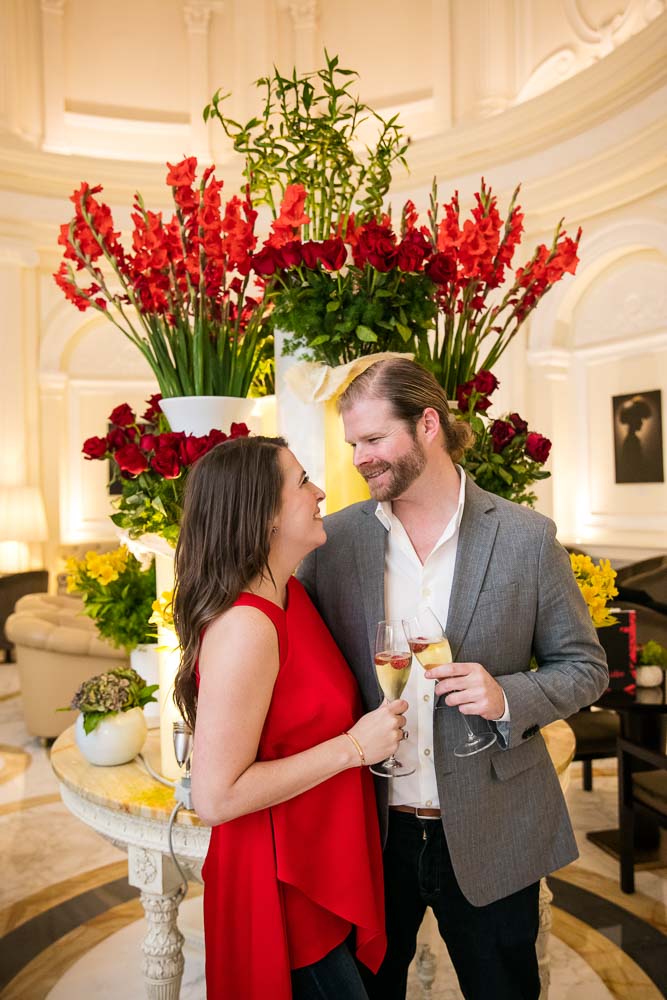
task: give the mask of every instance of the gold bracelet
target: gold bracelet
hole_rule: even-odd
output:
[[[345,731],[342,735],[344,735],[348,737],[355,747],[358,753],[360,758],[361,766],[365,766],[366,763],[364,753],[362,747],[356,738],[349,732]]]

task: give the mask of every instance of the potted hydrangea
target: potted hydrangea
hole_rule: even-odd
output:
[[[667,666],[667,649],[656,641],[650,640],[638,648],[638,653],[636,673],[636,682],[639,687],[657,687],[662,683]]]

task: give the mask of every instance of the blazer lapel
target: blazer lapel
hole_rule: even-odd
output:
[[[446,629],[454,661],[458,659],[458,654],[468,629],[484,579],[497,532],[498,522],[492,497],[478,487],[466,476],[466,493],[464,510],[460,526],[456,560]]]
[[[385,619],[384,569],[386,530],[374,514],[377,505],[376,501],[370,501],[361,508],[356,527],[355,559],[361,588],[371,662],[374,663],[376,629],[377,623]]]

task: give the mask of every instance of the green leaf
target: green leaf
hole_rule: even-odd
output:
[[[84,730],[86,734],[90,734],[98,725],[102,720],[108,716],[117,714],[115,712],[111,713],[107,712],[83,712],[83,720]]]
[[[377,342],[378,338],[374,331],[362,324],[359,324],[356,328],[356,334],[359,340],[370,343]]]
[[[333,299],[327,303],[326,309],[327,313],[332,313],[339,310],[341,306],[341,301],[338,299]]]
[[[320,335],[309,342],[311,347],[312,347],[329,342],[331,338],[327,335]]]
[[[406,343],[412,337],[412,332],[409,327],[399,322],[395,323],[396,328],[401,335],[401,336]]]

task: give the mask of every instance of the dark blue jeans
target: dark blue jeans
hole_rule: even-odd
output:
[[[348,945],[344,942],[325,956],[319,962],[292,971],[291,975],[293,1000],[369,1000],[356,964]]]
[[[386,957],[376,976],[359,966],[370,1000],[404,1000],[407,986],[407,969],[415,954],[417,933],[428,905],[432,908],[458,977],[461,990],[467,1000],[538,1000],[540,985],[535,947],[539,918],[539,882],[484,907],[475,907],[462,895],[453,870],[442,825],[439,820],[421,820],[412,815],[390,810],[388,839],[384,855],[386,912],[388,944]]]

